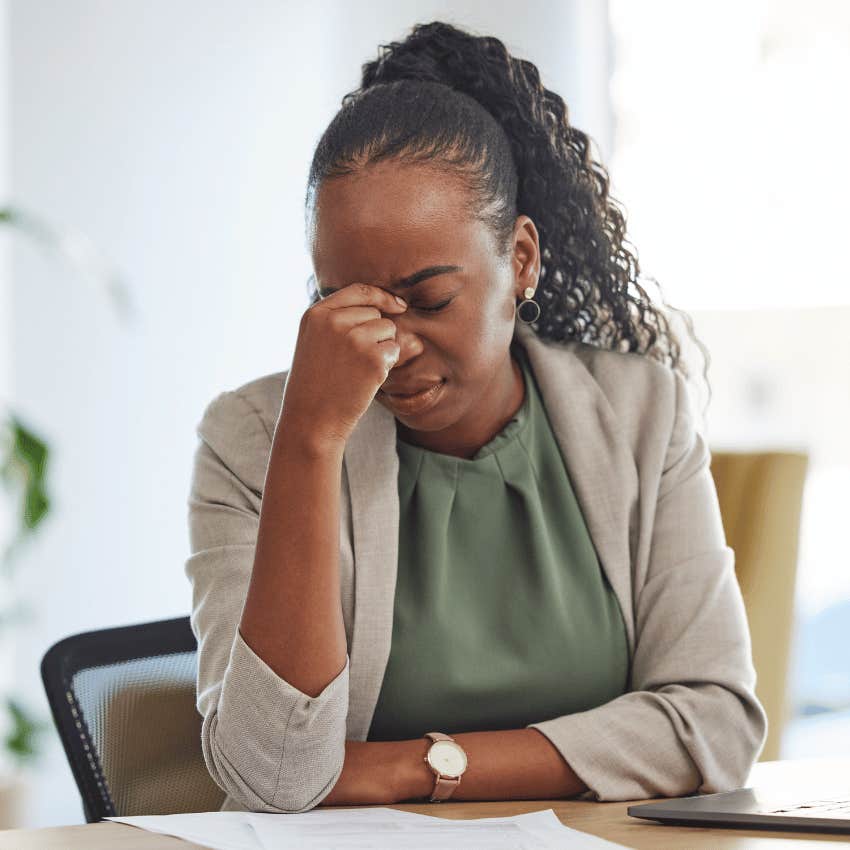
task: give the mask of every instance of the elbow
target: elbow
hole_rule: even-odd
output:
[[[709,752],[702,754],[701,763],[702,782],[699,787],[699,793],[717,793],[744,787],[747,783],[752,768],[763,748],[767,736],[768,720],[765,711],[753,693],[747,696],[736,695],[733,712],[726,714],[724,723],[718,726]]]
[[[344,765],[345,750],[344,735],[338,746],[330,750],[326,745],[316,749],[315,754],[307,763],[300,760],[282,764],[280,776],[272,801],[275,811],[290,813],[302,813],[317,807],[330,793],[340,778]]]
[[[323,784],[320,776],[316,781],[311,781],[307,788],[303,784],[282,786],[277,793],[274,801],[275,805],[274,811],[286,813],[300,813],[308,811],[318,806],[330,793],[340,778],[343,768],[343,758],[340,758],[339,763],[331,768],[330,775]]]
[[[211,778],[224,791],[249,811],[276,813],[293,813],[306,811],[318,805],[330,792],[338,780],[343,768],[347,722],[349,661],[317,697],[307,695],[276,675],[244,642],[238,633],[231,658],[220,686],[202,692],[198,707],[203,718],[201,730],[203,755]]]
[[[282,757],[275,759],[269,757],[269,751],[253,746],[245,739],[240,740],[219,732],[218,715],[216,711],[202,726],[202,750],[209,774],[221,790],[249,811],[263,813],[301,813],[315,808],[330,793],[342,773],[345,753],[345,726],[332,735],[317,739],[313,736],[285,736]]]

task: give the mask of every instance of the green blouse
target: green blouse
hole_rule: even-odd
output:
[[[399,740],[416,738],[433,729],[447,733],[522,728],[533,722],[593,708],[626,692],[629,661],[625,627],[617,599],[598,561],[524,348],[514,341],[511,349],[523,372],[526,397],[514,418],[469,460],[410,445],[398,437],[400,522],[398,564],[391,651],[367,740]]]

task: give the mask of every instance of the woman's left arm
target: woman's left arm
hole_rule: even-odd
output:
[[[457,734],[453,736],[468,751],[469,767],[452,799],[555,799],[586,792],[590,799],[608,801],[717,792],[742,785],[766,738],[767,718],[754,693],[755,678],[745,609],[735,574],[733,550],[726,545],[708,447],[695,425],[683,377],[674,371],[676,396],[674,420],[656,501],[647,576],[635,593],[635,646],[632,661],[632,690],[596,708],[530,724],[525,729]],[[394,742],[346,742],[345,768],[326,804],[351,803],[369,787],[375,802],[395,802],[430,795],[434,776],[422,760],[430,742],[426,739]],[[376,773],[376,764],[387,766]]]
[[[635,637],[630,691],[599,707],[529,725],[547,736],[573,770],[588,785],[591,799],[607,801],[716,792],[742,786],[765,741],[768,718],[754,693],[756,677],[752,662],[750,637],[741,593],[734,571],[734,552],[726,543],[715,485],[710,470],[710,450],[695,424],[684,379],[677,371],[671,373],[675,382],[675,415],[656,500],[646,575],[634,591]]]
[[[544,735],[530,728],[512,730],[458,733],[451,735],[466,750],[469,765],[451,800],[554,799],[573,796],[587,790],[587,786],[576,776],[559,752]],[[365,742],[347,740],[342,774],[331,792],[320,801],[319,806],[382,805],[418,800],[425,802],[434,790],[435,776],[424,760],[432,741],[424,737],[412,740]]]

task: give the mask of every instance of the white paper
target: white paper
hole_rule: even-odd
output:
[[[309,811],[295,814],[277,814],[242,812],[212,812],[154,816],[112,817],[108,819],[156,832],[183,838],[216,850],[371,850],[433,850],[460,847],[469,850],[610,850],[624,846],[564,826],[551,809],[507,817],[459,819],[405,812],[390,807],[317,807]]]
[[[621,848],[625,846],[565,826],[556,815],[552,808],[546,810],[514,816],[487,818],[488,822],[492,824],[504,821],[509,822],[520,822],[525,830],[537,833],[542,832],[547,839],[551,837],[554,831],[557,844],[553,846],[583,850],[613,850],[613,848]],[[404,811],[394,810],[396,814],[404,816],[423,817],[432,817]]]
[[[307,850],[372,850],[426,850],[462,847],[466,850],[547,850],[551,848],[583,850],[611,850],[622,846],[564,826],[552,809],[506,817],[458,819],[407,812],[385,807],[367,807],[347,809],[327,807],[293,815],[279,815],[256,813],[246,814],[266,850],[287,850],[292,847]]]
[[[197,813],[118,817],[109,817],[105,819],[127,824],[158,833],[179,837],[218,850],[265,850],[265,845],[259,841],[245,812],[205,812]],[[275,815],[275,817],[287,817],[290,815]]]

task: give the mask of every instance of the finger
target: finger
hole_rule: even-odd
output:
[[[329,311],[327,320],[335,327],[343,331],[356,325],[382,318],[382,314],[380,308],[369,306],[351,306],[344,308],[339,308]]]
[[[386,340],[378,343],[378,348],[383,352],[386,371],[385,381],[390,371],[396,364],[400,355],[400,347],[398,343],[393,340]]]
[[[349,334],[357,339],[358,342],[364,345],[372,345],[389,340],[395,342],[395,338],[397,329],[394,322],[390,319],[386,318],[379,318],[357,325],[350,330]]]
[[[398,298],[382,288],[364,283],[352,283],[334,292],[318,303],[331,309],[353,306],[372,305],[383,311],[397,313],[406,309],[407,305],[403,299]]]

